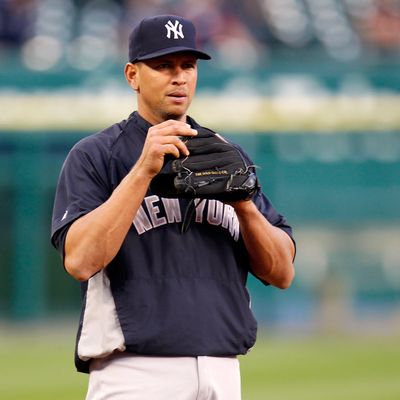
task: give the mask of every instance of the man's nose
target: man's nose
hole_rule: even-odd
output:
[[[186,82],[186,75],[184,69],[180,68],[181,67],[176,67],[174,70],[174,82],[175,80],[178,84],[182,84]]]

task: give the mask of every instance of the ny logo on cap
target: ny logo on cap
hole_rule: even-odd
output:
[[[165,23],[165,27],[167,28],[167,38],[171,38],[171,33],[175,34],[174,35],[173,39],[178,39],[179,37],[183,39],[184,37],[183,30],[182,32],[183,26],[178,20],[175,20],[175,24],[172,23],[170,19],[166,25]]]

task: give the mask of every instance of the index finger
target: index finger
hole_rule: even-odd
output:
[[[193,129],[190,125],[185,122],[181,121],[173,120],[168,120],[153,126],[148,131],[156,132],[162,135],[169,136],[169,135],[174,136],[192,136],[197,135],[197,130]]]

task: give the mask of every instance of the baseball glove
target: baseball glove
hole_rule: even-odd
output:
[[[259,187],[254,165],[250,165],[236,147],[211,130],[204,128],[197,128],[199,134],[184,141],[191,155],[175,159],[167,158],[160,173],[153,178],[150,188],[152,192],[162,197],[177,198],[207,198],[225,201],[233,201],[250,199]]]

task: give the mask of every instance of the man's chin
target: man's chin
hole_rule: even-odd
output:
[[[181,110],[167,110],[164,115],[166,120],[170,119],[175,120],[180,120],[178,121],[185,120],[186,120],[186,109],[185,111]]]

